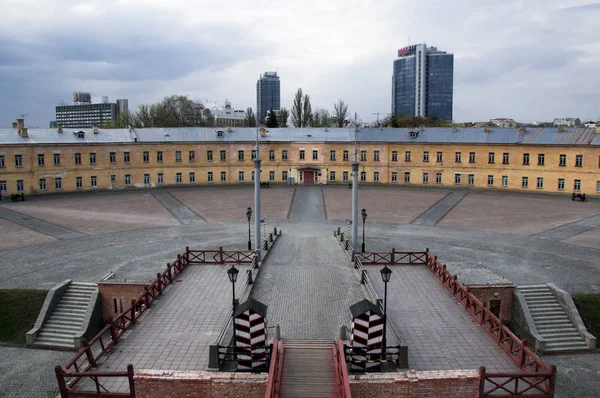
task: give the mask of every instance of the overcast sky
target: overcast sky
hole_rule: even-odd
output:
[[[231,100],[234,108],[256,107],[256,81],[262,72],[277,70],[281,79],[282,106],[290,108],[297,87],[311,96],[313,108],[332,109],[333,102],[342,97],[363,121],[372,121],[374,112],[390,113],[392,64],[398,48],[423,42],[455,54],[454,113],[455,121],[481,121],[496,117],[511,117],[521,121],[550,120],[556,117],[600,118],[600,2],[540,0],[508,1],[454,0],[450,1],[354,0],[270,0],[266,1],[146,0],[69,1],[65,0],[1,0],[2,18],[0,30],[0,127],[7,127],[20,114],[27,114],[26,125],[45,127],[54,119],[54,107],[59,100],[72,101],[72,91],[90,91],[93,97],[129,98],[130,110],[140,104],[157,102],[169,94],[184,94],[201,101]]]

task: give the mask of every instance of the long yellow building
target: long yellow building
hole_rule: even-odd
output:
[[[70,129],[25,129],[21,120],[11,129],[0,129],[0,190],[3,195],[22,192],[26,195],[62,192],[148,188],[166,186],[251,184],[254,178],[254,151],[257,134],[262,162],[261,180],[276,184],[346,184],[350,181],[355,135],[354,129],[284,128],[271,130],[238,127],[228,128]],[[600,132],[593,129],[569,128],[450,128],[380,129],[363,128],[356,133],[359,179],[361,183],[445,187],[456,187],[552,193],[585,193],[592,196],[600,194]]]

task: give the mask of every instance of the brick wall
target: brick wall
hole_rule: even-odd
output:
[[[413,398],[423,397],[458,398],[478,397],[479,379],[479,373],[475,370],[454,370],[450,371],[412,371],[401,373],[350,375],[350,387],[353,398],[376,398],[386,396]]]
[[[491,300],[501,300],[500,311],[499,318],[507,321],[511,319],[513,294],[516,287],[515,285],[491,285],[487,286],[468,286],[469,292],[475,296],[489,309]]]
[[[261,374],[220,372],[155,370],[138,370],[135,377],[136,398],[165,398],[188,397],[208,397],[215,398],[228,397],[263,398],[265,395],[268,375],[265,373]]]
[[[129,308],[132,299],[138,299],[139,295],[144,292],[144,287],[150,285],[146,283],[112,282],[98,282],[98,286],[101,299],[103,317],[106,321],[111,317],[115,317],[121,314],[125,310]]]

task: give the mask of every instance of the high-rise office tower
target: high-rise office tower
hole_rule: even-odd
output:
[[[452,121],[453,93],[453,55],[438,50],[434,47],[429,47],[425,44],[419,44],[398,49],[398,56],[393,65],[392,88],[392,114],[396,116],[418,116],[449,121]]]
[[[264,123],[266,118],[267,112],[269,109],[278,110],[280,109],[280,81],[277,72],[265,72],[259,79],[257,82],[257,119],[258,123]]]

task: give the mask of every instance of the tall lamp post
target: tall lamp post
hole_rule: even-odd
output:
[[[235,346],[235,325],[233,324],[236,305],[235,292],[235,285],[238,275],[239,271],[233,264],[230,269],[228,269],[227,273],[230,281],[232,284],[232,324],[234,328],[233,334],[234,344]]]
[[[363,224],[363,229],[362,233],[363,237],[362,242],[362,251],[364,254],[365,250],[365,224],[367,216],[367,213],[364,207],[361,211],[361,213]]]
[[[252,250],[251,247],[251,221],[252,211],[251,207],[248,207],[247,210],[246,214],[248,222],[248,250]]]
[[[381,276],[385,286],[384,291],[384,323],[383,328],[382,351],[382,357],[385,361],[386,357],[386,346],[387,342],[386,338],[387,320],[387,284],[391,278],[392,270],[386,266],[380,270]]]

